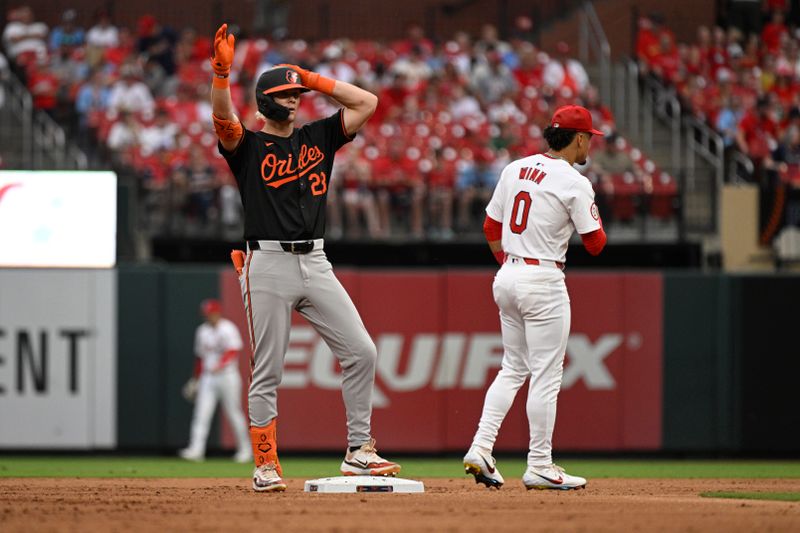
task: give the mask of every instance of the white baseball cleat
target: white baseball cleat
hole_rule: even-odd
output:
[[[363,445],[358,449],[351,452],[348,450],[340,467],[340,472],[346,476],[394,476],[401,471],[401,465],[388,461],[379,456],[375,447],[375,439],[371,439],[370,442]]]
[[[239,463],[247,463],[252,461],[253,459],[252,451],[248,448],[237,450],[237,452],[233,457],[234,462]]]
[[[504,479],[497,468],[495,460],[489,451],[476,446],[472,446],[464,457],[463,462],[465,469],[465,473],[474,475],[476,483],[483,483],[486,487],[499,489],[504,483]]]
[[[186,460],[197,462],[204,461],[204,453],[190,448],[186,448],[179,450],[178,455],[182,458]]]
[[[548,489],[563,490],[580,489],[585,488],[588,481],[584,478],[567,474],[564,469],[554,464],[540,466],[529,466],[522,478],[523,483],[528,490],[535,489],[543,490]]]
[[[280,476],[274,463],[268,463],[256,468],[253,473],[253,482],[252,484],[253,490],[260,492],[278,492],[285,491],[287,487]]]

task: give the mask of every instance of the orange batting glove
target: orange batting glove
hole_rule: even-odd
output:
[[[214,87],[221,88],[229,87],[228,79],[233,61],[234,55],[235,36],[227,34],[227,24],[222,24],[215,34],[214,45],[214,57],[210,59],[214,75]]]
[[[318,91],[328,95],[332,95],[335,84],[335,80],[320,75],[320,74],[307,70],[295,65],[289,64],[281,64],[277,67],[287,67],[296,71],[300,76],[302,85],[310,89]]]
[[[241,276],[245,265],[245,253],[241,250],[231,250],[231,259],[238,275]]]

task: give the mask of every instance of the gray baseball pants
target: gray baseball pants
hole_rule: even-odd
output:
[[[261,250],[249,250],[243,274],[240,279],[252,348],[251,370],[252,376],[249,391],[249,417],[251,426],[264,427],[277,416],[277,389],[282,379],[285,355],[289,340],[292,310],[296,310],[308,320],[339,360],[342,371],[342,392],[347,418],[348,446],[359,446],[370,441],[370,425],[377,350],[348,294],[335,276],[322,248],[323,239],[317,239],[313,250],[306,254],[295,254],[284,251],[276,241],[259,241]]]

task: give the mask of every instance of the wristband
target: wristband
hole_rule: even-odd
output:
[[[296,65],[285,63],[276,66],[289,68],[297,72],[300,76],[302,85],[307,88],[313,90],[332,96],[336,80],[322,76],[319,74],[302,68]]]
[[[226,89],[230,87],[229,78],[228,76],[221,76],[214,74],[212,82],[212,87],[218,89]]]
[[[231,64],[225,64],[220,61],[218,61],[213,57],[209,59],[212,67],[212,70],[215,76],[226,77],[230,74],[231,68]]]
[[[335,84],[335,80],[310,71],[303,72],[302,81],[304,86],[310,89],[332,96]]]

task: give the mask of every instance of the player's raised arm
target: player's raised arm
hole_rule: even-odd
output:
[[[307,88],[321,92],[330,96],[344,106],[343,119],[346,132],[349,136],[355,134],[374,113],[378,102],[377,96],[367,91],[349,83],[325,77],[294,65],[281,65],[292,68],[299,73],[303,85]]]
[[[331,96],[345,107],[343,118],[344,124],[348,135],[354,135],[373,114],[377,108],[378,100],[377,96],[352,84],[337,80],[334,86],[334,90]]]
[[[226,150],[231,151],[237,147],[243,135],[243,128],[238,118],[235,114],[230,91],[229,77],[234,55],[235,36],[227,34],[227,24],[223,24],[217,31],[214,40],[214,56],[211,60],[213,75],[211,98],[214,127],[222,145]]]

